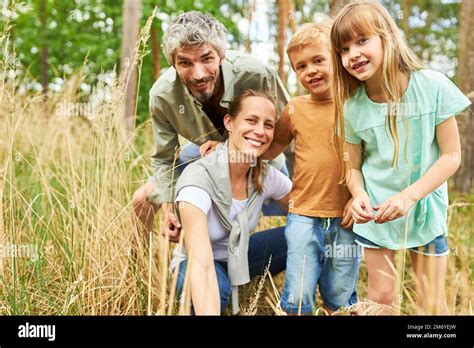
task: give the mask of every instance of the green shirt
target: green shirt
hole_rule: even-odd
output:
[[[418,180],[434,164],[440,154],[434,128],[445,120],[462,112],[471,103],[464,94],[444,75],[433,70],[423,69],[412,73],[403,101],[397,108],[406,116],[406,129],[402,117],[397,117],[397,128],[399,136],[399,154],[398,167],[391,168],[393,153],[393,143],[387,127],[385,127],[387,103],[374,103],[368,97],[362,84],[344,106],[345,124],[345,138],[347,142],[355,144],[363,143],[364,157],[361,170],[363,174],[365,187],[373,206],[381,204],[388,198],[400,192]],[[422,246],[441,235],[447,235],[447,215],[448,203],[447,184],[446,182],[418,202],[411,208],[407,216],[382,224],[376,224],[372,221],[365,224],[354,224],[354,232],[382,247],[394,250]],[[408,227],[405,235],[406,222]]]
[[[225,141],[224,136],[219,133],[212,122],[202,108],[202,104],[196,99],[192,95],[180,80],[174,68],[170,67],[154,84],[150,92],[149,104],[153,127],[155,148],[152,158],[152,167],[157,183],[157,190],[148,198],[156,203],[172,202],[174,197],[174,188],[178,174],[173,165],[175,155],[179,150],[178,134],[199,146],[208,140]],[[289,97],[281,81],[275,71],[254,57],[234,51],[227,50],[221,67],[224,86],[224,92],[220,102],[221,106],[227,108],[232,98],[247,89],[261,90],[270,92],[276,98],[278,115],[280,115],[288,101]]]

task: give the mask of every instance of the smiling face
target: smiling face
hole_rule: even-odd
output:
[[[318,44],[312,44],[303,46],[302,48],[294,51],[290,54],[290,59],[295,70],[298,79],[302,84],[311,94],[314,99],[327,99],[330,97],[329,80],[330,58],[330,52],[328,47],[322,43]]]
[[[217,92],[220,76],[220,68],[221,59],[216,49],[209,45],[204,44],[199,46],[186,46],[176,50],[175,57],[175,68],[180,79],[189,90],[194,97],[201,102],[206,102]]]
[[[263,97],[257,96],[249,96],[242,101],[240,112],[235,116],[226,115],[224,122],[226,128],[229,132],[229,149],[241,153],[253,154],[255,158],[263,154],[270,146],[273,139],[276,116],[276,110],[274,104],[269,100]]]
[[[360,35],[341,45],[340,53],[343,66],[349,74],[361,81],[369,81],[372,79],[376,79],[380,81],[384,55],[382,43],[380,36],[376,35]]]

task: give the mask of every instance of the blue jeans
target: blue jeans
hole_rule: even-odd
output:
[[[250,277],[254,277],[263,274],[271,255],[271,263],[269,269],[272,276],[285,270],[285,266],[287,254],[287,247],[284,235],[284,227],[280,227],[256,233],[250,236],[248,255]],[[222,261],[214,261],[220,295],[221,313],[225,310],[230,300],[231,292],[231,284],[227,272],[227,263]],[[184,283],[187,265],[187,261],[182,261],[179,265],[178,277],[176,287],[176,295],[181,297]]]
[[[357,303],[357,292],[356,288],[362,248],[355,243],[355,235],[352,231],[344,229],[340,225],[342,218],[316,218],[290,213],[288,217],[285,235],[288,247],[287,266],[284,289],[282,295],[281,305],[283,310],[290,314],[297,314],[300,307],[302,315],[314,313],[316,300],[316,288],[318,284],[321,296],[325,306],[334,311],[344,306],[348,306]]]
[[[193,143],[188,143],[183,146],[179,155],[177,170],[181,174],[185,167],[194,161],[200,158],[199,146]],[[269,200],[269,202],[265,202],[263,206],[262,211],[264,216],[286,216],[287,212],[278,205],[276,201]],[[286,176],[289,176],[288,170],[285,163],[280,170]]]
[[[449,249],[447,239],[445,236],[441,235],[434,239],[430,242],[422,246],[417,247],[409,248],[409,250],[414,252],[429,256],[443,256],[449,254]],[[356,242],[363,247],[368,248],[375,249],[379,249],[384,248],[359,235],[356,235]]]

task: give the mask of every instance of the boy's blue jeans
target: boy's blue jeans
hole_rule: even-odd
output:
[[[310,314],[315,311],[316,297],[316,288],[318,284],[320,293],[325,306],[334,311],[344,306],[348,306],[357,303],[357,293],[356,289],[362,248],[355,241],[356,236],[352,231],[344,229],[340,225],[342,218],[318,218],[289,213],[285,233],[288,249],[287,263],[284,289],[282,295],[281,305],[283,310],[290,314],[297,314],[301,306],[301,314]]]
[[[271,255],[271,261],[269,271],[273,276],[285,270],[287,254],[287,247],[284,234],[285,226],[276,228],[255,233],[250,236],[249,243],[248,257],[250,278],[259,275],[263,275],[264,271],[267,266]],[[231,286],[227,271],[227,263],[215,260],[214,262],[220,294],[221,312],[225,310],[230,300],[231,292]],[[182,293],[187,266],[187,261],[182,261],[179,265],[179,270],[176,288],[176,294],[180,299],[182,305]]]

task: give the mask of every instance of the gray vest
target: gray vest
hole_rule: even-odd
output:
[[[228,250],[228,273],[232,288],[232,309],[234,314],[239,313],[238,296],[238,286],[250,282],[248,259],[249,230],[248,223],[248,217],[261,212],[255,211],[260,194],[253,185],[251,180],[253,168],[251,167],[248,174],[248,200],[246,208],[238,214],[236,219],[232,222],[229,217],[232,201],[232,194],[229,171],[228,140],[225,143],[217,145],[215,151],[191,164],[186,167],[177,182],[175,191],[176,196],[182,188],[186,186],[194,186],[204,189],[210,196],[212,201],[218,212],[219,218],[224,227],[230,231]]]

